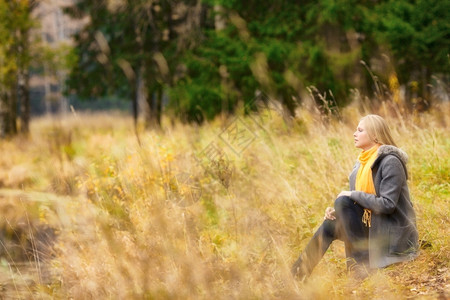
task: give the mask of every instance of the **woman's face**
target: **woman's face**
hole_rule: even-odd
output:
[[[360,121],[356,130],[354,134],[353,133],[354,139],[355,147],[360,148],[364,150],[368,150],[377,144],[373,141],[372,141],[368,133],[365,128],[364,121]]]

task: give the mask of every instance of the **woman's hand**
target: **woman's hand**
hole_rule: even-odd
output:
[[[341,191],[338,196],[338,198],[342,196],[345,196],[350,197],[351,195],[351,191]]]
[[[325,220],[335,220],[336,218],[334,214],[335,213],[335,209],[331,207],[327,207],[325,211],[324,221]]]

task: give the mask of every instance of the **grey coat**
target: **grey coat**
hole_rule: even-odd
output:
[[[405,152],[396,147],[388,145],[382,145],[378,150],[378,156],[372,166],[372,172],[376,195],[366,193],[359,191],[355,191],[355,182],[358,169],[360,165],[358,161],[352,171],[349,178],[351,194],[351,199],[363,207],[372,210],[371,223],[369,230],[369,256],[371,268],[378,268],[399,262],[414,259],[418,254],[418,236],[415,213],[410,198],[407,182],[407,172],[406,165],[408,158]]]

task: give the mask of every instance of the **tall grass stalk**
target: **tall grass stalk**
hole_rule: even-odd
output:
[[[317,110],[299,109],[296,118],[287,126],[282,116],[274,114],[266,118],[262,127],[247,116],[239,116],[256,137],[239,155],[220,140],[222,120],[216,120],[204,127],[194,127],[179,123],[164,126],[162,131],[140,132],[140,145],[134,136],[131,118],[118,115],[82,115],[62,120],[55,126],[50,119],[45,118],[32,122],[32,141],[25,146],[16,139],[0,143],[0,153],[10,153],[10,157],[0,156],[0,183],[7,188],[21,187],[24,192],[37,190],[55,194],[66,199],[41,218],[59,230],[51,263],[52,276],[44,282],[35,282],[34,295],[81,299],[140,299],[181,298],[185,299],[274,298],[290,299],[405,298],[419,295],[430,297],[448,296],[449,260],[449,181],[450,168],[449,105],[444,105],[428,113],[407,115],[384,103],[375,111],[361,110],[358,105],[352,105],[340,111],[340,117],[322,116]],[[339,192],[348,188],[348,175],[358,154],[353,145],[353,133],[360,117],[370,112],[382,114],[391,125],[396,141],[409,155],[410,187],[417,215],[420,237],[432,244],[414,261],[380,270],[359,286],[352,286],[345,269],[343,243],[335,242],[307,282],[299,282],[291,277],[289,268],[321,222],[325,208],[331,205]],[[213,141],[224,153],[224,159],[206,167],[198,162],[198,154]],[[55,136],[71,138],[60,138],[56,145],[50,139]]]

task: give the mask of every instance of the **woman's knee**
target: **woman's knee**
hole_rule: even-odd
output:
[[[335,237],[336,235],[336,221],[334,220],[324,220],[324,222],[322,224],[322,233],[329,237]]]
[[[348,207],[355,204],[354,203],[354,202],[350,197],[346,196],[340,196],[335,200],[334,205],[335,210],[337,210],[341,208]]]

